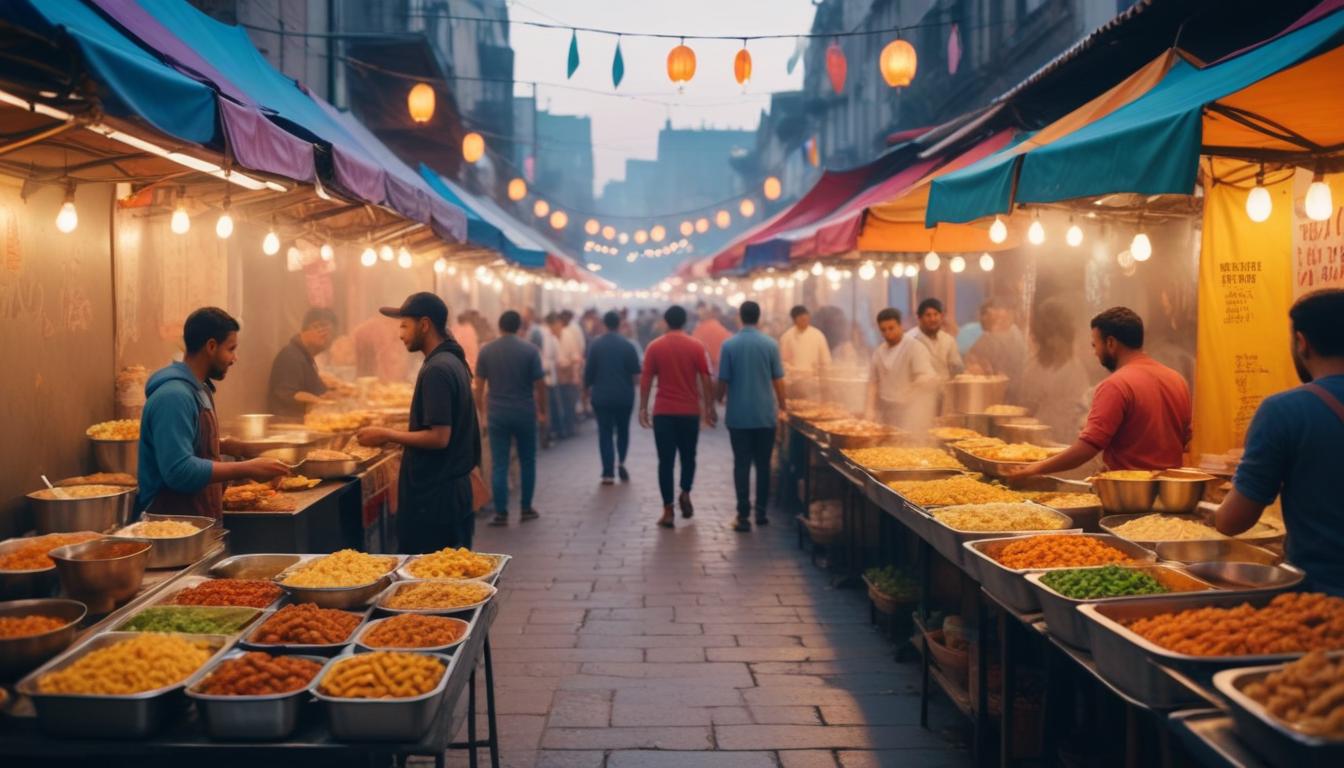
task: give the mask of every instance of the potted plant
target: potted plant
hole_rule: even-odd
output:
[[[901,611],[903,606],[908,606],[918,601],[919,593],[919,583],[893,566],[889,565],[881,568],[870,568],[864,572],[863,578],[868,588],[868,594],[876,610],[885,615],[892,615]]]

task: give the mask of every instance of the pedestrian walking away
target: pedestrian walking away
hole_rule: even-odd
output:
[[[539,515],[532,505],[536,476],[536,460],[539,429],[543,429],[547,419],[546,387],[541,355],[537,348],[520,337],[522,318],[518,312],[510,310],[501,314],[498,323],[500,336],[483,347],[479,353],[474,384],[474,393],[480,420],[486,424],[490,444],[492,491],[495,513],[490,525],[508,525],[508,477],[512,445],[516,445],[519,464],[520,496],[520,521],[535,520]]]
[[[399,551],[411,554],[431,552],[446,547],[471,547],[474,530],[472,473],[478,469],[481,457],[480,437],[471,388],[471,374],[464,351],[447,329],[448,309],[436,294],[421,292],[410,295],[400,307],[383,307],[380,313],[398,319],[399,337],[409,352],[421,352],[425,358],[416,379],[411,402],[408,431],[366,426],[355,435],[362,445],[378,447],[392,442],[404,446],[399,479],[399,506],[396,517]]]
[[[657,525],[666,528],[674,528],[674,465],[677,458],[681,459],[680,494],[676,499],[684,519],[694,515],[690,496],[696,468],[696,451],[701,420],[712,428],[717,422],[707,352],[702,344],[683,332],[688,317],[684,308],[674,304],[663,314],[668,331],[648,345],[641,376],[639,418],[642,428],[653,428],[658,458],[658,476],[664,511]],[[658,389],[651,419],[649,409],[650,392],[656,380]]]
[[[618,471],[621,482],[628,482],[630,477],[625,465],[629,444],[629,426],[634,404],[636,382],[641,372],[638,353],[632,342],[620,334],[621,317],[616,311],[610,311],[602,318],[606,333],[597,338],[589,347],[584,369],[584,399],[591,407],[597,420],[599,451],[602,465],[601,484],[613,485]]]
[[[757,329],[762,308],[755,301],[744,301],[738,310],[743,329],[722,344],[718,373],[718,400],[726,400],[725,425],[729,432],[733,458],[733,474],[737,508],[736,532],[751,531],[750,518],[753,507],[750,494],[750,474],[753,467],[756,471],[755,519],[757,526],[768,524],[768,506],[772,456],[777,428],[785,403],[784,373],[778,343]]]

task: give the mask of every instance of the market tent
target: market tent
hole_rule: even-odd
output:
[[[419,170],[422,177],[432,189],[450,203],[462,209],[466,217],[466,240],[470,244],[498,252],[507,260],[520,266],[531,268],[541,268],[547,266],[547,249],[532,239],[523,227],[510,219],[506,214],[485,205],[485,200],[471,196],[452,182],[422,163]]]

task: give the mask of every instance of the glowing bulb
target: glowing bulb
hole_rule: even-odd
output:
[[[1043,226],[1039,220],[1033,220],[1028,229],[1027,236],[1030,243],[1034,245],[1039,245],[1043,244],[1046,238],[1046,234]]]
[[[446,273],[448,267],[447,263],[443,258],[439,258],[434,263],[433,267],[436,274],[442,274]]]
[[[986,252],[982,254],[979,260],[979,265],[982,270],[987,272],[993,270],[995,265],[995,261],[992,255]]]
[[[1152,246],[1149,238],[1143,231],[1136,234],[1131,242],[1129,250],[1135,261],[1142,262],[1146,261],[1152,256]]]
[[[413,263],[413,258],[410,252],[404,247],[399,249],[397,257],[397,262],[400,267],[404,269],[408,269],[412,267]]]
[[[1266,188],[1258,183],[1249,192],[1246,202],[1246,209],[1248,217],[1255,223],[1263,222],[1269,218],[1272,210],[1272,202],[1270,194]]]
[[[820,276],[824,273],[824,268],[820,262],[814,262],[810,270],[813,276]]]
[[[731,216],[727,210],[720,210],[715,215],[715,222],[718,227],[722,229],[727,228],[731,223]]]
[[[912,263],[910,263],[905,265],[904,273],[907,278],[912,278],[917,276],[919,272],[919,265]]]
[[[334,249],[328,242],[321,245],[319,250],[319,254],[322,261],[327,262],[331,262],[334,258]]]
[[[695,221],[695,231],[698,233],[703,234],[709,230],[709,219],[702,217]]]
[[[685,237],[690,236],[694,231],[694,224],[688,220],[681,222],[679,229],[680,233]]]
[[[931,251],[926,254],[923,262],[925,271],[935,271],[941,266],[941,258],[936,252]]]
[[[221,213],[216,222],[215,231],[217,238],[222,239],[228,239],[232,234],[234,230],[234,222],[230,214],[226,210]]]
[[[949,262],[949,269],[954,273],[962,273],[966,267],[966,262],[963,256],[958,255],[951,258]]]
[[[751,199],[747,198],[742,200],[739,206],[739,212],[744,218],[748,218],[754,215],[756,208],[755,204]]]
[[[800,268],[793,273],[792,278],[797,282],[804,282],[808,276],[808,272],[805,270]]]
[[[664,227],[660,225],[654,225],[649,232],[649,238],[655,242],[660,242],[666,237],[666,231]]]
[[[1124,270],[1130,270],[1135,266],[1136,260],[1132,252],[1127,250],[1117,254],[1117,264]]]
[[[1321,173],[1317,171],[1307,191],[1304,203],[1306,215],[1314,221],[1324,221],[1330,218],[1334,210],[1331,189],[1325,182]]]
[[[510,200],[516,202],[522,200],[527,194],[527,186],[525,181],[521,178],[514,178],[509,183],[507,187],[507,195]]]
[[[539,199],[534,204],[533,209],[534,215],[538,218],[544,218],[550,213],[550,205],[544,200]]]
[[[171,216],[170,223],[170,228],[173,233],[180,235],[184,235],[190,230],[191,222],[183,204],[179,201]]]
[[[629,234],[625,232],[621,232],[618,236],[618,242],[622,245],[628,244],[630,238]]]
[[[264,254],[270,256],[276,255],[279,251],[281,243],[277,233],[271,228],[263,239],[262,248]]]
[[[361,264],[365,267],[371,267],[375,265],[378,259],[376,251],[370,246],[366,246],[366,248],[362,251],[360,259]]]
[[[1000,244],[1006,241],[1007,237],[1007,229],[1006,225],[1000,217],[996,216],[994,221],[989,228],[989,237],[991,241],[996,244]]]
[[[568,215],[563,211],[557,210],[551,213],[549,221],[552,228],[558,230],[563,229],[567,226],[568,220]]]
[[[600,230],[600,223],[595,219],[590,219],[585,222],[584,229],[585,233],[591,236],[597,234]]]
[[[616,234],[614,227],[610,225],[607,225],[602,228],[601,233],[603,238],[609,241],[615,238]]]
[[[864,281],[871,281],[876,275],[877,270],[875,266],[872,262],[866,262],[859,268],[858,273],[859,278]]]
[[[56,226],[59,231],[63,233],[68,234],[74,231],[78,224],[78,217],[76,208],[74,202],[68,196],[66,201],[62,204],[55,221]]]
[[[779,179],[773,176],[768,176],[763,183],[763,194],[767,199],[772,201],[778,199],[782,193],[782,185]]]
[[[385,244],[379,248],[379,259],[385,262],[390,262],[394,260],[396,256],[396,254],[390,245]]]
[[[1082,244],[1084,237],[1083,232],[1078,225],[1072,224],[1066,232],[1066,243],[1071,247],[1077,247]]]
[[[642,229],[636,231],[634,235],[634,240],[636,244],[644,244],[648,239],[648,232]]]

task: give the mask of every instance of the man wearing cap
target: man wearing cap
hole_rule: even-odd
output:
[[[400,307],[383,307],[380,312],[399,321],[399,337],[409,352],[421,352],[425,358],[416,379],[407,431],[367,426],[356,434],[361,445],[380,446],[390,442],[404,446],[400,475],[397,520],[399,551],[413,554],[431,552],[446,547],[471,547],[474,529],[471,473],[480,465],[481,443],[471,387],[471,373],[463,349],[447,330],[448,310],[442,299],[432,293],[422,292],[410,295]]]

